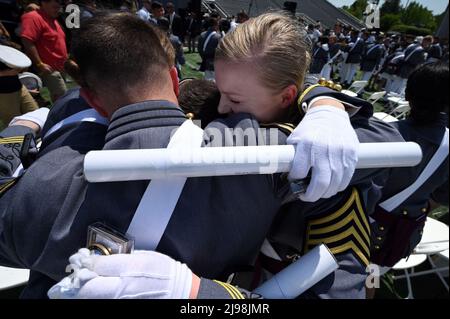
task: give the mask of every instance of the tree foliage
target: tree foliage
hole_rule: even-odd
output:
[[[364,12],[368,4],[368,0],[357,0],[350,6],[344,6],[343,9],[359,19],[362,19],[363,17]]]
[[[381,29],[385,31],[389,31],[391,30],[393,26],[401,24],[401,18],[399,14],[381,14],[380,21],[380,25]]]
[[[428,10],[427,8],[416,2],[411,2],[408,7],[402,10],[402,23],[406,25],[413,26],[420,28],[425,28],[433,30],[437,29],[436,28],[436,21],[433,15],[432,11]]]
[[[401,4],[401,0],[386,0],[381,7],[380,10],[382,16],[385,14],[393,14],[397,15],[401,13],[400,12],[402,8]]]
[[[411,34],[423,33],[426,29],[432,33],[436,30],[443,15],[434,16],[432,12],[424,6],[414,1],[413,1],[406,7],[401,6],[401,0],[386,0],[380,8],[380,22],[382,31],[396,31],[400,30],[413,31]],[[367,6],[369,1],[365,0],[355,0],[351,6],[344,6],[343,9],[358,18],[362,20],[364,11]],[[395,27],[396,30],[392,29]]]

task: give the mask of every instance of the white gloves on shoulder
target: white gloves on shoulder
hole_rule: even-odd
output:
[[[88,249],[83,248],[69,258],[70,264],[68,268],[73,270],[72,274],[59,282],[49,290],[48,295],[51,299],[168,299],[189,299],[192,283],[192,272],[186,265],[176,261],[165,255],[151,251],[136,251],[132,254],[122,254],[107,256],[92,255]]]
[[[323,105],[323,106],[313,108],[308,111],[303,119],[288,139],[286,143],[296,145],[296,151],[293,166],[289,175],[290,180],[298,180],[305,179],[311,169],[311,181],[305,193],[299,196],[302,201],[309,202],[313,202],[323,198],[329,198],[342,191],[348,186],[354,173],[358,158],[357,153],[359,146],[359,142],[356,134],[350,123],[349,116],[345,111],[335,107]]]

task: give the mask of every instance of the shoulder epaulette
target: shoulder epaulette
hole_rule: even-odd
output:
[[[286,135],[290,135],[294,130],[297,127],[293,124],[289,123],[285,122],[287,123],[273,123],[261,124],[260,126],[264,128],[275,128],[279,129],[285,133]]]

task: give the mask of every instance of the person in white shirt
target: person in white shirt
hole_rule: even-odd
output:
[[[149,21],[151,17],[150,10],[151,12],[151,0],[144,0],[143,3],[143,7],[136,13],[139,18],[144,21]]]

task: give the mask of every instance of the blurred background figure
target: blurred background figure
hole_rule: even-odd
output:
[[[162,31],[163,29],[164,33],[166,33],[175,51],[175,59],[174,64],[176,67],[178,74],[178,76],[181,80],[181,66],[185,64],[185,59],[183,49],[183,44],[179,38],[179,37],[175,35],[170,33],[170,24],[169,20],[165,17],[162,17],[158,19],[158,25]]]
[[[64,94],[67,89],[63,77],[64,63],[67,58],[66,37],[64,31],[57,20],[60,14],[61,6],[59,0],[40,0],[41,5],[39,10],[33,11],[26,13],[22,16],[22,25],[21,36],[25,51],[42,78],[44,84],[48,89],[50,93],[52,101],[54,101]]]
[[[29,58],[19,51],[11,47],[0,45],[0,119],[3,125],[7,125],[14,117],[38,109],[38,105],[26,88],[19,80],[19,74],[21,70],[30,66],[31,62]]]
[[[184,31],[183,21],[181,17],[175,12],[175,7],[173,3],[169,1],[166,5],[166,17],[169,21],[169,32],[175,36],[177,36],[182,43],[184,43],[185,29]]]

